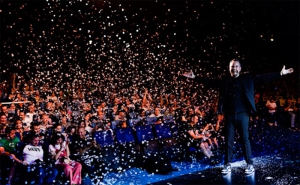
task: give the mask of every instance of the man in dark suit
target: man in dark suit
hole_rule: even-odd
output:
[[[217,114],[225,114],[225,128],[226,132],[225,139],[225,164],[222,173],[225,174],[231,172],[231,166],[230,164],[232,160],[233,152],[234,139],[235,129],[237,129],[242,141],[242,144],[244,157],[247,163],[247,166],[245,170],[245,174],[252,174],[254,171],[250,141],[249,140],[249,133],[248,129],[249,125],[249,115],[250,111],[256,111],[255,103],[254,98],[254,83],[266,83],[272,80],[279,79],[280,76],[292,73],[294,69],[285,69],[285,65],[280,73],[276,73],[259,75],[252,75],[248,73],[241,74],[241,65],[240,60],[234,59],[229,62],[229,68],[230,76],[223,77],[219,79],[208,80],[211,82],[203,84],[216,84],[216,81],[220,82],[219,87],[219,96]],[[192,71],[182,74],[189,78],[195,78],[196,81],[203,82],[207,80],[197,77],[196,78]]]

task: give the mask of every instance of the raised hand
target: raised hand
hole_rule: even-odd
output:
[[[193,72],[192,71],[191,69],[189,72],[182,73],[184,74],[182,75],[188,78],[195,78],[195,76]]]
[[[283,67],[280,73],[282,75],[290,74],[293,73],[294,69],[293,71],[293,68],[285,69],[285,65],[283,65]]]

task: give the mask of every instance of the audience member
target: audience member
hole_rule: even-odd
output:
[[[69,141],[67,139],[66,142],[64,137],[61,133],[57,133],[52,136],[51,142],[49,146],[49,151],[51,159],[54,161],[55,166],[59,171],[63,171],[64,172],[64,176],[67,178],[70,185],[79,184],[81,184],[82,179],[81,174],[82,165],[80,163],[70,159]]]
[[[188,125],[187,130],[189,138],[188,142],[188,146],[192,146],[197,148],[200,147],[203,153],[206,157],[210,158],[213,156],[214,156],[211,151],[209,147],[207,142],[206,141],[207,137],[203,134],[201,132],[197,127],[198,117],[197,115],[192,115],[191,118],[191,120]]]
[[[1,164],[0,169],[1,184],[3,184],[10,183],[14,172],[14,169],[10,169],[14,167],[14,162],[22,163],[16,156],[15,149],[17,145],[18,142],[20,142],[20,140],[19,138],[15,136],[15,132],[16,132],[14,128],[7,127],[5,130],[5,137],[4,135],[1,139],[0,137],[0,160]]]
[[[32,183],[40,185],[45,184],[53,184],[58,173],[57,169],[56,169],[45,162],[44,161],[45,157],[44,155],[44,151],[42,147],[39,143],[40,139],[38,134],[33,133],[30,137],[30,144],[26,145],[23,150],[23,165],[26,165],[26,169],[25,167],[21,175],[27,176],[25,178],[26,184],[30,182],[32,185]],[[27,168],[28,168],[32,169],[28,171]]]
[[[287,112],[289,119],[289,121],[288,119],[290,125],[289,126],[291,130],[295,130],[296,129],[295,126],[295,120],[296,116],[297,108],[295,105],[295,102],[293,102],[292,97],[288,96],[284,105],[284,111]]]
[[[271,95],[267,101],[266,104],[265,104],[268,110],[268,114],[267,119],[269,120],[267,120],[269,125],[272,126],[273,126],[274,123],[274,126],[277,126],[277,104],[275,100],[275,97]]]
[[[101,148],[91,136],[91,135],[86,133],[86,130],[82,127],[78,128],[78,133],[74,138],[70,147],[70,152],[72,153],[71,158],[72,158],[77,161],[78,161],[82,164],[82,168],[83,172],[88,174],[91,179],[92,182],[96,184],[103,181],[104,177],[105,166],[101,156]]]

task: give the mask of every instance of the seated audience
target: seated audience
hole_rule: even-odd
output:
[[[291,130],[296,130],[295,125],[295,123],[296,113],[298,109],[297,108],[295,105],[295,102],[293,102],[292,97],[287,97],[286,101],[284,105],[284,111],[288,114],[289,120],[288,119],[289,123],[289,126]]]
[[[20,141],[20,139],[19,138],[15,136],[15,132],[16,132],[14,128],[7,127],[5,130],[5,135],[1,138],[0,139],[0,166],[0,170],[1,184],[3,184],[10,183],[12,177],[14,173],[14,164],[15,162],[19,163],[23,163],[16,156],[15,150],[17,145]],[[4,178],[7,177],[9,178]]]
[[[44,151],[42,147],[39,143],[40,139],[38,134],[33,133],[30,137],[30,144],[28,144],[24,147],[23,152],[23,163],[26,167],[23,172],[26,177],[27,183],[32,183],[41,185],[44,184],[53,184],[56,177],[58,173],[58,170],[53,167],[49,166],[50,165],[45,162],[44,161],[45,157],[44,155]],[[27,167],[28,168],[32,169],[29,171],[27,171]]]
[[[101,153],[101,148],[91,136],[91,135],[86,133],[86,130],[82,127],[81,126],[78,130],[78,134],[75,135],[73,139],[72,143],[70,146],[70,151],[72,154],[70,157],[75,160],[81,163],[83,172],[88,174],[91,179],[92,182],[96,184],[103,181],[105,172],[105,166],[103,160],[102,162]]]
[[[64,171],[64,175],[68,180],[69,184],[72,185],[76,184],[77,185],[81,184],[82,180],[81,174],[82,166],[80,163],[70,159],[69,157],[70,155],[69,144],[68,139],[66,142],[64,136],[60,133],[56,133],[56,134],[52,136],[51,142],[49,146],[49,154],[54,163],[55,167],[60,171]]]
[[[271,126],[273,126],[274,123],[274,126],[277,126],[277,106],[274,96],[271,95],[267,101],[266,104],[265,104],[268,110],[267,118],[268,120],[268,124]]]
[[[208,138],[203,134],[202,134],[200,130],[197,127],[198,117],[197,115],[193,115],[191,116],[191,120],[189,123],[187,127],[187,130],[189,138],[188,142],[188,146],[192,146],[198,148],[199,146],[201,150],[206,157],[210,158],[213,156],[214,156],[211,151],[209,147],[207,142],[205,140]]]

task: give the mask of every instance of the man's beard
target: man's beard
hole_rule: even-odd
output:
[[[235,77],[239,76],[239,71],[234,70],[234,71],[231,72],[231,74],[234,78]]]

